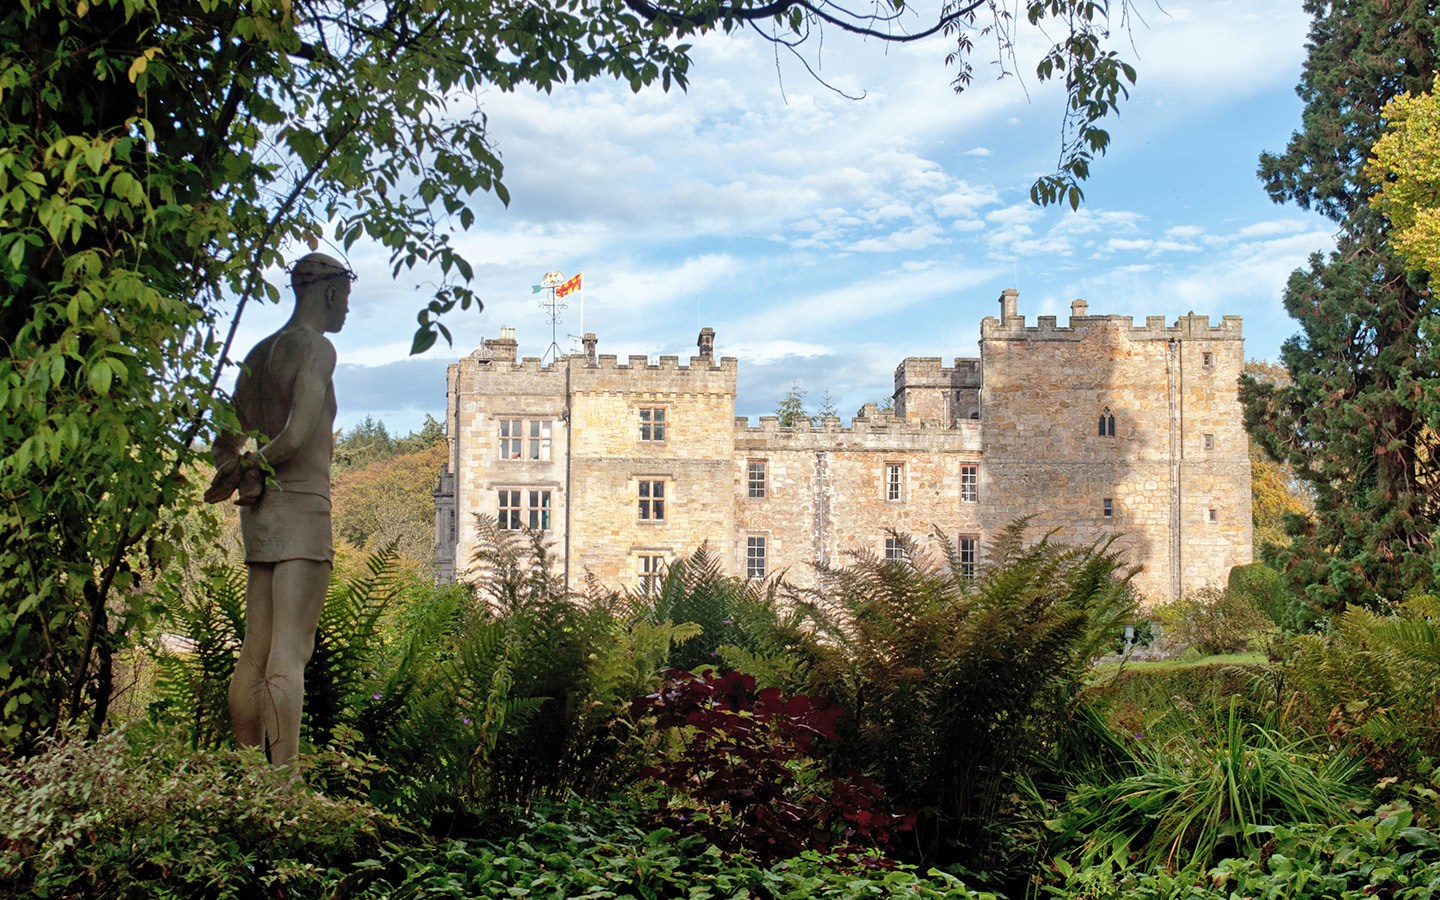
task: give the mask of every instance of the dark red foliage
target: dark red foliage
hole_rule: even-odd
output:
[[[817,739],[836,739],[836,725],[844,711],[825,698],[803,695],[785,698],[777,688],[756,691],[753,677],[735,671],[721,676],[669,670],[659,692],[635,699],[632,710],[638,715],[651,715],[661,728],[689,727],[694,730],[682,751],[659,760],[642,773],[671,789],[675,796],[660,802],[659,810],[666,823],[684,833],[700,834],[721,849],[748,851],[767,861],[788,857],[806,849],[886,848],[895,836],[913,828],[914,814],[891,812],[879,785],[864,775],[850,772],[839,778],[823,771],[814,750]]]

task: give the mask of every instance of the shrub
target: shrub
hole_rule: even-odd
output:
[[[660,728],[680,731],[660,758],[642,773],[666,786],[671,793],[660,801],[661,820],[683,834],[699,834],[723,850],[744,850],[767,862],[817,848],[885,848],[914,825],[914,816],[890,813],[877,783],[856,773],[838,778],[822,770],[814,754],[816,740],[834,740],[842,710],[825,699],[801,695],[784,698],[777,687],[757,691],[753,677],[736,672],[722,676],[670,671],[659,692],[635,700],[636,713],[653,717]]]
[[[1192,647],[1207,656],[1251,650],[1259,637],[1274,627],[1267,615],[1253,603],[1248,595],[1237,591],[1203,588],[1186,597],[1156,608],[1151,614],[1162,626],[1167,637],[1185,647]]]
[[[1139,866],[1079,868],[1058,860],[1044,891],[1054,896],[1100,900],[1226,900],[1233,898],[1285,898],[1289,900],[1331,900],[1335,898],[1432,898],[1440,881],[1440,838],[1430,831],[1412,825],[1412,812],[1403,805],[1331,826],[1287,823],[1253,828],[1249,852],[1218,861],[1207,871],[1188,870],[1178,874]]]
[[[1127,766],[1092,772],[1098,780],[1081,786],[1067,797],[1054,824],[1061,843],[1075,846],[1071,854],[1080,868],[1123,869],[1137,861],[1143,866],[1174,870],[1207,868],[1225,855],[1249,852],[1265,842],[1264,829],[1279,824],[1302,823],[1330,824],[1347,817],[1366,792],[1356,785],[1363,766],[1359,760],[1342,754],[1320,753],[1308,740],[1293,740],[1266,726],[1244,722],[1233,700],[1226,716],[1208,733],[1181,734],[1164,745],[1139,741]]]
[[[374,802],[436,829],[474,825],[506,806],[572,790],[588,794],[606,793],[640,765],[642,752],[624,715],[631,697],[654,690],[673,643],[694,634],[694,629],[663,623],[627,627],[609,607],[567,593],[555,575],[543,536],[503,531],[481,520],[480,593],[459,585],[436,589],[399,572],[396,555],[388,550],[373,554],[355,576],[332,583],[318,629],[315,654],[307,670],[307,698],[303,734],[313,749],[336,741],[378,760],[369,786]],[[232,570],[218,574],[177,609],[170,628],[190,639],[195,651],[162,653],[161,699],[152,706],[152,720],[161,729],[183,727],[193,746],[219,746],[230,740],[226,691],[244,629],[242,572]]]
[[[1226,592],[1246,599],[1265,614],[1275,626],[1292,635],[1313,632],[1321,621],[1321,617],[1309,603],[1294,593],[1283,574],[1265,563],[1258,562],[1232,568],[1226,587]]]
[[[858,866],[853,858],[811,851],[766,867],[744,854],[722,854],[697,835],[683,836],[668,828],[649,830],[640,823],[632,802],[609,805],[573,801],[563,807],[540,803],[521,825],[525,836],[497,842],[453,840],[440,847],[393,847],[348,877],[346,887],[357,897],[414,898],[509,898],[517,896],[568,897],[704,898],[749,897],[783,900],[902,897],[920,900],[994,900],[994,895],[969,890],[960,879],[932,869],[924,876],[908,865],[882,870]]]
[[[384,840],[400,833],[398,828],[367,804],[328,799],[292,781],[291,773],[272,768],[254,752],[186,750],[162,743],[132,753],[121,735],[113,733],[93,742],[59,739],[34,758],[0,763],[0,893],[6,896],[139,898],[202,896],[216,898],[319,894],[330,879],[330,868],[347,866],[377,853]]]

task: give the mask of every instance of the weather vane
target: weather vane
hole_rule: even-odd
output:
[[[542,363],[557,360],[560,352],[558,342],[558,326],[561,319],[561,313],[568,308],[569,304],[565,299],[569,294],[581,291],[583,284],[583,271],[568,279],[558,270],[545,273],[538,285],[532,285],[532,294],[543,293],[547,295],[540,300],[540,307],[546,313],[552,327],[552,341],[542,358]]]

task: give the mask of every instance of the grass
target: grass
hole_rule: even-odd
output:
[[[1146,672],[1153,671],[1170,671],[1211,666],[1230,665],[1263,665],[1267,663],[1265,655],[1259,652],[1244,652],[1198,657],[1184,656],[1163,660],[1133,661],[1114,663],[1105,663],[1094,667],[1097,673],[1113,674],[1117,670]]]

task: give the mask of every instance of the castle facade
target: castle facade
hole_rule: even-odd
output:
[[[449,456],[436,488],[436,571],[442,581],[464,578],[475,549],[477,513],[495,517],[503,528],[544,529],[563,562],[568,585],[582,587],[588,574],[605,586],[652,589],[668,563],[708,542],[735,575],[761,579],[783,571],[793,583],[812,583],[815,563],[843,565],[854,551],[892,557],[901,552],[895,532],[924,541],[937,529],[955,543],[963,567],[980,567],[990,538],[1018,517],[1030,515],[1034,532],[1081,545],[1111,537],[1128,562],[1142,567],[1135,584],[1150,600],[1165,600],[1225,580],[1231,567],[1252,561],[1250,463],[1236,384],[1245,360],[1240,317],[1226,316],[1215,326],[1204,316],[1150,317],[1139,327],[1127,316],[1089,315],[1086,301],[1075,301],[1066,325],[1047,315],[1027,326],[1012,289],[1000,295],[1000,316],[982,320],[979,358],[906,358],[896,370],[893,411],[866,404],[846,427],[837,417],[782,428],[775,417],[761,417],[758,426],[734,415],[737,361],[714,356],[714,332],[704,328],[691,359],[597,356],[595,335],[584,337],[584,351],[544,364],[536,358],[517,359],[517,342],[509,329],[448,369],[446,422]]]

